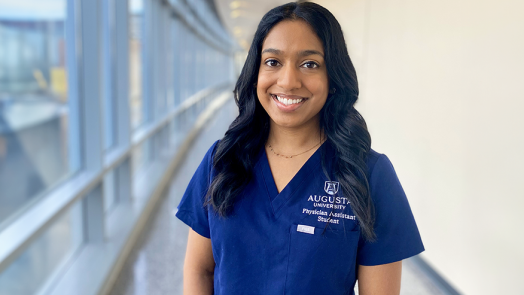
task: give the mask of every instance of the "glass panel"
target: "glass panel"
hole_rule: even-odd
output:
[[[184,128],[185,128],[183,122],[184,124],[183,116],[185,112],[175,116],[171,123],[171,144],[174,148],[178,148],[184,138],[185,131]]]
[[[115,125],[114,120],[115,116],[114,112],[115,106],[114,88],[115,82],[114,76],[116,67],[115,48],[115,20],[114,1],[103,1],[103,28],[102,26],[103,35],[102,43],[103,47],[103,70],[101,82],[104,107],[104,147],[106,150],[111,148],[115,143]]]
[[[103,184],[104,192],[104,211],[105,213],[109,213],[115,204],[116,202],[116,191],[115,180],[116,182],[115,175],[115,170],[111,170],[111,171],[107,173],[104,177],[104,186]]]
[[[189,50],[188,63],[189,70],[188,68],[189,73],[188,78],[189,76],[189,95],[183,99],[187,99],[190,95],[191,97],[196,91],[196,87],[197,81],[198,79],[196,69],[197,71],[196,53],[197,55],[196,49],[197,51],[196,44],[196,38],[194,34],[191,33],[193,32],[188,32],[189,36],[187,46]]]
[[[212,84],[212,71],[213,67],[212,62],[212,49],[206,43],[205,48],[206,70],[205,75],[205,88],[210,87]]]
[[[203,65],[202,67],[201,50],[201,44],[200,40],[197,36],[194,40],[194,83],[195,81],[194,88],[195,86],[193,94],[197,92],[201,89],[202,75],[201,76]]]
[[[129,5],[129,30],[130,34],[129,39],[130,53],[129,51],[130,59],[129,69],[130,75],[130,93],[131,121],[133,130],[135,129],[144,121],[143,94],[142,66],[143,64],[142,55],[143,19],[144,13],[143,0],[130,0]]]
[[[1,223],[32,201],[45,190],[66,176],[70,171],[68,157],[68,127],[67,86],[65,32],[64,27],[66,7],[66,0],[20,0],[18,1],[0,1],[0,219]]]
[[[177,107],[180,105],[182,92],[181,88],[183,84],[182,83],[182,65],[183,65],[182,61],[183,47],[181,41],[182,32],[183,27],[177,19],[174,19],[172,32],[173,34],[173,63],[170,64],[173,71],[173,76],[174,100],[174,106]]]
[[[154,23],[154,32],[156,39],[154,39],[156,43],[154,55],[154,70],[156,75],[155,90],[155,96],[153,97],[153,101],[155,109],[155,120],[161,118],[167,110],[165,101],[166,95],[166,88],[165,77],[166,79],[165,65],[167,61],[167,54],[165,50],[166,39],[165,34],[167,24],[164,22],[165,14],[168,10],[161,2],[153,1],[153,17],[156,21]]]
[[[189,96],[190,90],[189,92],[190,76],[191,63],[190,58],[191,54],[190,41],[190,35],[186,26],[181,24],[180,29],[180,33],[178,41],[179,46],[181,54],[180,53],[181,58],[180,63],[180,78],[181,83],[179,84],[181,91],[180,102],[182,102]]]
[[[172,110],[174,106],[174,100],[173,77],[173,69],[172,65],[174,61],[174,54],[172,37],[173,35],[173,21],[169,14],[167,8],[164,12],[164,22],[165,30],[164,34],[165,42],[165,49],[166,60],[163,64],[166,73],[164,78],[166,86],[166,96],[165,98],[166,110]]]
[[[151,146],[152,146],[151,139],[148,139],[139,146],[133,150],[132,161],[133,175],[135,178],[135,180],[139,179],[146,168],[151,161],[151,155],[152,151]]]
[[[169,126],[167,125],[162,128],[158,133],[154,135],[155,144],[152,156],[154,160],[168,160],[170,155],[168,147],[169,147]]]
[[[80,247],[83,241],[82,212],[81,202],[78,202],[63,214],[39,237],[9,266],[0,274],[0,295],[27,294],[34,294],[54,277]]]
[[[170,144],[169,142],[170,147],[175,147],[176,145],[177,140],[176,135],[176,126],[177,128],[176,121],[176,117],[177,119],[176,115],[169,123],[169,131],[171,135],[170,136]]]

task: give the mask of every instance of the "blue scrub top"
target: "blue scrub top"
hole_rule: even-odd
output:
[[[327,178],[322,169],[321,154],[329,158],[334,151],[325,143],[314,153],[282,191],[278,194],[264,148],[258,153],[253,178],[238,198],[230,215],[226,218],[220,217],[208,206],[203,205],[208,188],[214,176],[212,161],[217,141],[209,150],[195,173],[178,207],[177,217],[202,236],[211,239],[213,255],[216,264],[214,275],[214,294],[226,295],[265,294],[319,294],[342,295],[353,294],[358,265],[378,265],[399,261],[422,252],[424,248],[407,199],[391,163],[386,156],[371,150],[367,160],[367,176],[376,213],[375,230],[377,237],[376,242],[367,242],[361,233],[359,225],[336,180]]]

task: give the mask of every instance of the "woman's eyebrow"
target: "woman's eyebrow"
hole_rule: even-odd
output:
[[[261,54],[268,53],[276,54],[277,55],[281,55],[282,53],[282,51],[277,49],[271,48],[266,48],[268,49],[264,49]]]
[[[321,51],[313,50],[305,50],[298,52],[297,56],[302,57],[313,55],[319,55],[322,57],[324,57],[323,53],[319,52]],[[261,54],[267,53],[271,53],[276,55],[280,55],[283,54],[283,51],[273,48],[266,48],[268,49],[264,49]]]
[[[313,50],[303,50],[305,51],[300,51],[298,54],[298,56],[303,57],[311,55],[321,55],[319,56],[324,57],[323,53],[319,52],[321,51]]]

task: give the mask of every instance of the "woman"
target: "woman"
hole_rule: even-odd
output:
[[[194,175],[179,206],[177,217],[190,226],[184,272],[184,294],[351,294],[358,278],[360,294],[400,294],[401,260],[423,251],[423,246],[407,200],[388,158],[370,149],[371,140],[363,119],[353,106],[359,96],[356,74],[348,54],[340,26],[331,13],[319,5],[307,2],[286,4],[269,11],[261,20],[234,91],[239,113],[223,138],[212,146]]]

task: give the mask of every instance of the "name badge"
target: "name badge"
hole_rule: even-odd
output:
[[[300,232],[311,234],[314,234],[315,230],[316,229],[312,226],[302,225],[298,225],[297,227],[297,231]]]

